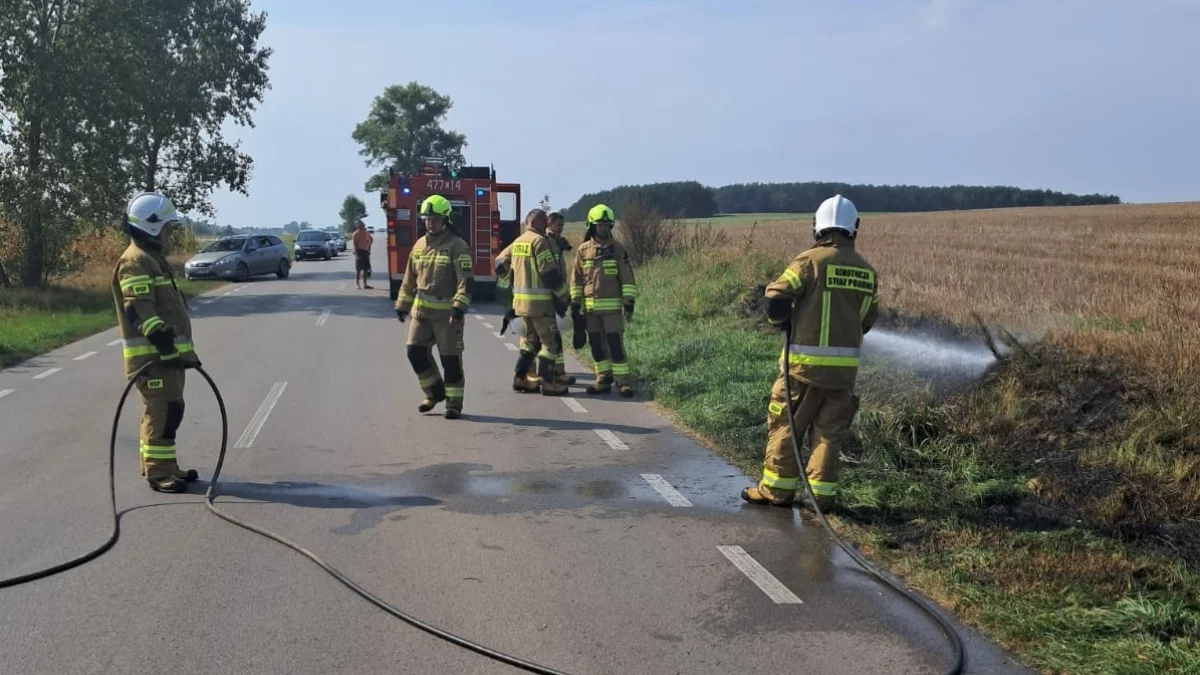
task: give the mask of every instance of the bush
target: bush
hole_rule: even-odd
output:
[[[728,235],[724,230],[694,224],[690,235],[684,222],[678,219],[664,217],[661,212],[637,200],[627,205],[621,214],[614,236],[625,245],[634,266],[640,266],[653,260],[691,251],[705,251],[728,245]]]

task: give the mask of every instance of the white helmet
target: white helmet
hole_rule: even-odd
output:
[[[142,192],[134,197],[129,203],[127,210],[127,224],[153,237],[158,237],[166,225],[171,222],[179,222],[181,217],[171,200],[161,193],[153,192]]]
[[[859,217],[856,206],[848,199],[838,194],[821,203],[814,215],[814,234],[818,239],[829,229],[840,229],[850,236],[854,236],[857,232]]]

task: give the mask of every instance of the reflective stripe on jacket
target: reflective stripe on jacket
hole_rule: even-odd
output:
[[[395,304],[397,310],[411,311],[412,318],[447,319],[454,307],[466,312],[470,305],[472,297],[473,275],[471,253],[466,242],[446,229],[438,236],[426,234],[417,241],[410,254],[403,282]]]
[[[614,240],[601,241],[595,237],[580,244],[576,253],[571,276],[571,302],[582,306],[585,312],[602,313],[621,312],[625,303],[636,299],[637,289],[632,266],[627,252],[623,245]]]
[[[774,324],[782,323],[784,315],[770,316],[770,304],[783,302],[791,305],[791,345],[786,357],[793,375],[810,386],[831,389],[850,389],[855,385],[863,335],[870,330],[878,314],[878,280],[876,270],[855,250],[853,239],[836,234],[799,254],[766,290],[769,319]]]
[[[194,359],[190,320],[183,295],[174,284],[169,263],[160,251],[144,248],[132,242],[116,263],[111,284],[120,335],[123,343],[123,353],[126,376],[130,375],[144,364],[159,359],[158,351],[146,337],[154,332],[170,329],[174,332],[176,349],[185,360]]]

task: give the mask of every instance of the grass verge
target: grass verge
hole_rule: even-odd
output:
[[[1200,672],[1200,467],[1196,412],[1122,366],[1071,350],[1071,342],[1048,339],[1016,351],[979,381],[937,394],[886,362],[864,367],[859,379],[865,405],[856,420],[841,485],[844,509],[830,522],[874,559],[971,625],[998,640],[1028,665],[1045,673],[1136,675]],[[765,439],[765,411],[783,337],[762,328],[759,285],[777,275],[780,264],[770,256],[727,250],[692,251],[638,268],[639,310],[626,330],[632,370],[657,401],[712,447],[757,478]],[[884,323],[898,328],[905,322],[890,316]]]
[[[0,296],[0,367],[7,367],[116,325],[115,307],[110,288],[111,267],[93,263],[78,273],[64,277],[48,287],[32,289],[7,289]],[[187,256],[171,256],[177,284],[186,297],[190,298],[228,282],[222,281],[189,281],[183,277],[182,264]]]

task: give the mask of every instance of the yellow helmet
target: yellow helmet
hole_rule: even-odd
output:
[[[430,215],[442,216],[450,222],[452,211],[452,205],[448,199],[440,195],[431,195],[422,202],[419,212],[421,216]]]
[[[602,204],[598,204],[591,208],[587,215],[587,224],[591,224],[597,222],[605,222],[611,225],[615,219],[613,210],[606,205]]]

